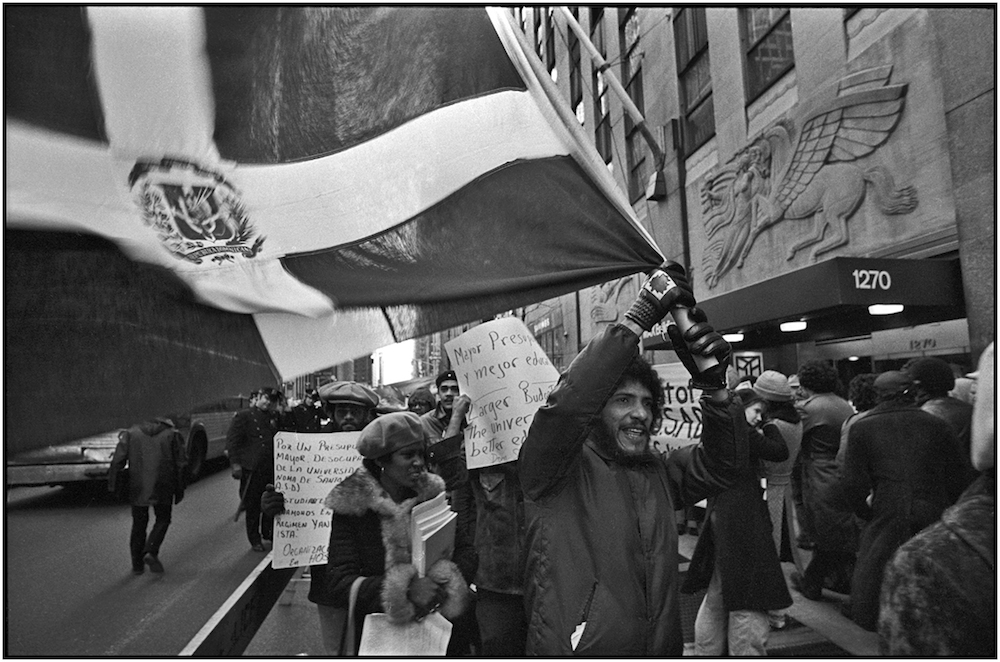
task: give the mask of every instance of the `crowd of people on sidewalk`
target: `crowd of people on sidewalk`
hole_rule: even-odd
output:
[[[394,623],[417,622],[434,610],[453,623],[448,656],[680,655],[685,651],[680,622],[680,595],[704,592],[694,625],[694,655],[766,655],[768,634],[785,626],[793,590],[808,600],[824,600],[824,590],[841,594],[844,614],[879,637],[882,653],[893,655],[996,655],[993,344],[983,353],[978,372],[966,378],[938,357],[915,358],[897,370],[855,376],[845,390],[829,361],[808,361],[789,377],[773,369],[742,379],[729,365],[731,349],[698,309],[683,270],[667,266],[649,277],[626,316],[592,340],[563,374],[533,419],[517,461],[467,469],[463,437],[471,404],[453,371],[438,374],[434,388],[413,392],[405,410],[379,410],[380,394],[364,384],[340,380],[307,392],[301,403],[289,408],[278,390],[263,387],[231,422],[226,447],[253,551],[265,551],[285,499],[274,488],[273,439],[276,432],[356,432],[361,466],[331,490],[323,504],[333,512],[327,563],[311,566],[309,600],[316,604],[324,643],[330,655],[356,655],[365,615],[382,612]],[[170,520],[170,504],[184,497],[184,457],[171,422],[158,420],[123,433],[108,487],[127,460],[132,469],[133,531],[129,540],[134,572],[164,571],[157,555]],[[671,343],[701,397],[702,432],[698,443],[660,455],[650,448],[663,416],[664,392],[659,376],[639,354],[639,337],[678,306],[687,310],[692,327],[667,326]],[[414,568],[408,536],[412,508],[443,493],[458,516],[453,552],[420,575]],[[680,576],[676,513],[704,500],[708,503],[688,571]],[[782,561],[797,564],[787,586]],[[150,504],[158,519],[146,536]]]

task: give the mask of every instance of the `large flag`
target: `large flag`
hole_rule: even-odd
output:
[[[133,420],[319,369],[369,353],[376,348],[647,269],[663,259],[506,9],[438,7],[8,7],[4,7],[6,204],[5,404],[8,432],[30,429],[65,438]],[[42,394],[86,402],[71,406],[40,425],[35,398]]]

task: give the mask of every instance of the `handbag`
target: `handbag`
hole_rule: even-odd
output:
[[[328,611],[330,620],[329,631],[340,636],[332,641],[326,640],[324,642],[328,654],[343,657],[352,657],[356,655],[355,614],[356,602],[360,587],[365,577],[359,576],[353,582],[350,589],[348,607],[331,609]]]

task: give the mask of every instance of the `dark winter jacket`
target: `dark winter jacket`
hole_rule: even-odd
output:
[[[441,493],[444,489],[444,480],[433,473],[425,473],[416,494],[396,504],[367,468],[361,468],[334,487],[324,501],[324,505],[333,511],[327,566],[323,577],[324,585],[322,593],[331,597],[332,606],[347,607],[351,585],[357,577],[365,577],[359,588],[355,610],[357,642],[359,641],[365,614],[384,612],[392,622],[401,623],[415,620],[415,607],[407,598],[408,585],[418,574],[411,560],[410,517],[413,507]],[[440,613],[451,621],[463,614],[469,606],[471,598],[468,585],[455,561],[441,559],[428,570],[427,575],[445,587],[447,596],[440,607]],[[458,544],[460,540],[470,540],[456,532],[456,548],[452,558],[458,558],[469,551]]]
[[[956,452],[962,461],[962,468],[966,485],[970,484],[975,478],[977,474],[972,467],[970,447],[971,443],[971,429],[973,406],[965,402],[949,396],[930,398],[921,405],[921,409],[946,421],[951,427],[956,436],[957,445]]]
[[[185,487],[185,470],[187,462],[184,439],[169,419],[154,419],[122,431],[111,462],[108,479],[108,490],[114,493],[122,471],[127,463],[129,471],[129,495],[131,506],[145,506],[173,503],[175,498],[182,498]]]
[[[884,655],[925,657],[936,656],[974,656],[995,658],[997,635],[995,555],[996,551],[995,478],[991,473],[984,473],[969,487],[956,504],[945,511],[940,521],[924,530],[900,547],[886,569],[880,600],[879,633],[880,652]]]
[[[226,446],[230,463],[237,464],[249,471],[260,469],[269,474],[273,473],[273,460],[274,436],[277,431],[274,413],[262,410],[256,406],[239,411],[234,415],[227,432]]]
[[[750,465],[741,471],[738,479],[730,488],[708,500],[705,526],[698,540],[682,589],[686,593],[694,593],[708,587],[717,561],[720,565],[723,601],[726,611],[748,610],[763,611],[787,607],[792,604],[772,536],[772,526],[756,468],[760,460],[779,462],[788,459],[788,449],[776,426],[765,425],[765,433],[750,430]]]
[[[295,432],[319,432],[322,427],[321,420],[323,416],[323,411],[318,407],[301,402],[292,408],[291,414]]]
[[[845,506],[840,481],[840,467],[837,460],[843,423],[854,413],[853,408],[843,399],[830,392],[815,395],[795,405],[802,415],[803,433],[800,451],[802,478],[803,507],[810,512],[808,516],[813,528],[812,534],[818,547],[825,550],[853,553],[857,547],[857,523],[850,510]]]
[[[475,534],[475,546],[478,557],[478,568],[474,582],[477,587],[495,592],[518,595],[523,594],[524,569],[524,508],[516,461],[468,471],[461,443],[464,435],[460,434],[427,447],[429,462],[436,472],[444,478],[449,489],[454,490],[457,498],[467,490],[472,502],[469,515]],[[461,517],[463,511],[456,508]]]
[[[628,467],[613,458],[596,439],[595,428],[603,424],[599,415],[630,362],[638,355],[638,338],[627,328],[612,324],[578,355],[536,414],[519,455],[518,470],[524,497],[526,528],[525,603],[529,621],[527,651],[528,655],[681,656],[683,649],[678,590],[678,550],[674,511],[728,488],[747,464],[747,429],[742,408],[732,396],[724,405],[702,398],[703,428],[701,443]],[[575,632],[579,639],[575,648],[571,642]]]
[[[946,422],[913,406],[895,403],[882,403],[851,425],[843,467],[843,488],[847,504],[867,523],[861,533],[857,562],[852,583],[852,619],[866,629],[874,631],[877,624],[879,591],[885,566],[898,547],[922,529],[939,519],[944,509],[953,503],[962,491],[961,464],[954,451],[956,438]],[[873,492],[871,507],[865,503],[869,492]]]

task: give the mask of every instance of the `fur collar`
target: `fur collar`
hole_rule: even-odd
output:
[[[385,550],[385,572],[380,593],[383,608],[393,623],[406,623],[415,619],[415,609],[407,597],[409,585],[418,574],[412,563],[410,532],[411,511],[413,507],[436,496],[444,491],[445,481],[439,476],[428,471],[419,478],[416,495],[396,504],[368,468],[361,467],[332,489],[323,503],[336,514],[360,517],[370,510],[379,516],[382,543]],[[452,621],[467,610],[470,603],[469,590],[458,568],[451,560],[441,559],[428,570],[427,576],[444,587],[446,596],[440,607],[441,614]]]

